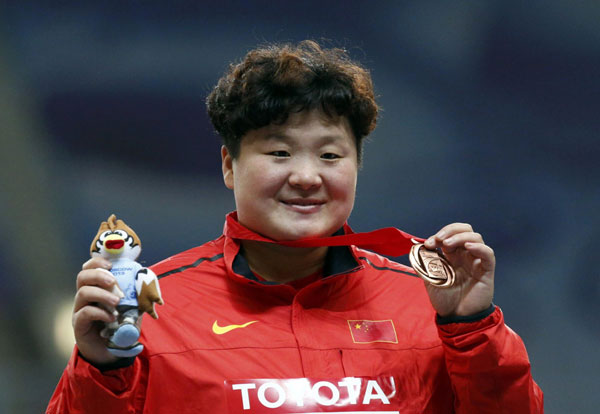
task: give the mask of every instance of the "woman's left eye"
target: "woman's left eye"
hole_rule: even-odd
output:
[[[321,157],[322,159],[331,160],[340,158],[340,156],[334,153],[325,153],[321,155]]]
[[[268,154],[277,157],[287,157],[290,155],[289,152],[281,150],[277,150],[279,151],[272,151]]]

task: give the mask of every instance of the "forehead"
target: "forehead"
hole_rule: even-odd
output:
[[[254,130],[248,132],[242,139],[242,144],[251,144],[258,141],[269,140],[295,140],[302,141],[320,139],[330,141],[337,141],[354,143],[354,137],[347,117],[343,116],[335,116],[331,117],[319,110],[311,110],[309,111],[303,111],[290,114],[285,122],[281,124],[273,124]]]

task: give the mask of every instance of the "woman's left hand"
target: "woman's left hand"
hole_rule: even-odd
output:
[[[426,282],[426,287],[431,303],[440,316],[466,316],[475,314],[488,308],[492,303],[494,287],[495,258],[493,250],[485,244],[481,235],[473,231],[471,225],[463,223],[454,223],[444,227],[434,235],[428,238],[424,244],[426,248],[431,249],[440,248],[456,272],[456,278],[453,286],[446,288],[440,288]]]

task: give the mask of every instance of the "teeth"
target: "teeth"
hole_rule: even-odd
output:
[[[309,206],[320,205],[321,203],[316,202],[312,202],[294,201],[287,201],[283,203],[285,203],[291,205]]]

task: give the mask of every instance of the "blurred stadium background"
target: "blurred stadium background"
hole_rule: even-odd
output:
[[[599,348],[600,278],[596,254],[600,231],[598,210],[600,194],[600,3],[593,1],[544,0],[341,2],[205,1],[91,1],[67,2],[3,0],[0,4],[0,222],[3,234],[0,240],[0,413],[42,413],[57,382],[73,344],[69,314],[78,271],[100,222],[113,212],[133,226],[144,241],[143,261],[149,264],[218,236],[226,213],[234,208],[232,195],[221,185],[219,143],[206,117],[204,99],[226,67],[258,43],[328,39],[324,44],[348,48],[352,56],[370,68],[383,110],[378,127],[367,144],[355,210],[350,222],[357,231],[392,225],[425,237],[451,221],[470,221],[497,253],[496,303],[503,308],[508,324],[525,339],[535,378],[545,392],[547,413],[598,413],[600,358]]]

